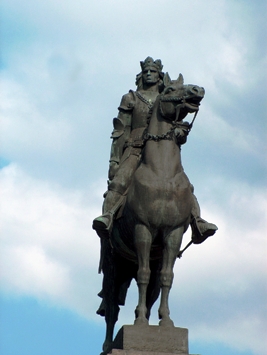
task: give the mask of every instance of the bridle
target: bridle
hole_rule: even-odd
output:
[[[178,96],[170,96],[170,97],[162,95],[159,99],[159,109],[162,116],[166,118],[166,115],[162,107],[162,102],[176,102],[180,103],[176,106],[175,120],[170,123],[172,123],[172,127],[165,133],[160,135],[155,135],[151,134],[145,130],[143,138],[145,142],[149,140],[155,141],[157,142],[161,140],[172,140],[175,134],[175,129],[178,128],[186,128],[188,135],[193,126],[193,124],[195,120],[199,109],[194,107],[195,111],[195,113],[193,119],[191,123],[186,125],[185,124],[178,121],[180,112],[182,108],[188,107],[192,109],[192,106],[185,100],[189,98],[189,97],[185,95],[180,97]]]

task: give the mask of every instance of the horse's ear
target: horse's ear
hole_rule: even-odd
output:
[[[184,83],[184,79],[182,74],[180,73],[177,80],[179,84],[183,85]]]
[[[170,85],[172,81],[171,80],[170,76],[169,75],[167,71],[164,75],[163,81],[164,87],[166,87]]]

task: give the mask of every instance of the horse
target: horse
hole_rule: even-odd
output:
[[[153,106],[148,125],[143,136],[144,146],[140,163],[132,178],[127,194],[122,214],[119,218],[115,220],[109,240],[102,240],[102,248],[104,255],[103,265],[104,278],[103,285],[104,295],[102,295],[105,306],[100,314],[105,316],[107,326],[102,355],[106,355],[112,348],[114,326],[118,318],[119,305],[124,305],[127,291],[132,279],[137,280],[138,292],[138,303],[136,308],[134,325],[139,326],[148,325],[151,309],[160,294],[160,302],[158,314],[160,320],[159,325],[163,327],[173,327],[175,323],[171,320],[168,301],[174,275],[173,268],[181,247],[183,235],[189,226],[193,201],[191,185],[183,169],[181,161],[181,145],[186,141],[186,137],[193,125],[182,121],[188,113],[197,113],[205,92],[204,88],[194,85],[184,85],[181,73],[176,81],[169,80],[168,85],[157,98]]]

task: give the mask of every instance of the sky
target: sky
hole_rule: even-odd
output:
[[[91,227],[93,218],[100,215],[106,185],[112,126],[122,95],[135,88],[135,75],[140,72],[140,61],[149,56],[162,60],[165,71],[175,80],[181,72],[186,83],[204,86],[206,93],[193,128],[182,150],[183,167],[195,189],[203,218],[219,226],[216,235],[200,245],[192,245],[175,264],[175,277],[170,296],[171,315],[176,326],[189,329],[189,349],[191,354],[212,355],[266,355],[267,248],[266,137],[266,71],[267,15],[266,2],[262,0],[190,0],[134,0],[63,1],[59,0],[3,0],[1,4],[1,168],[0,173],[1,195],[1,236],[0,355],[94,355],[100,353],[105,331],[105,321],[95,313],[100,301],[97,295],[101,288],[102,276],[97,273],[100,249],[98,237]],[[124,324],[133,324],[138,289],[133,281],[129,291],[126,306],[122,307],[116,331]],[[152,311],[151,324],[158,324],[156,303]],[[189,231],[184,238],[184,246],[190,239]]]

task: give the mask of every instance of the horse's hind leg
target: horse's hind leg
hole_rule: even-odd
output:
[[[111,349],[112,345],[114,328],[116,322],[118,318],[119,309],[118,302],[118,293],[119,285],[117,281],[118,276],[117,259],[112,250],[110,244],[107,240],[103,241],[102,246],[104,255],[102,268],[103,272],[103,288],[102,292],[104,307],[104,312],[106,324],[106,333],[105,340],[102,347],[103,351],[100,355],[105,355],[109,353]]]
[[[173,270],[174,264],[181,245],[184,228],[182,227],[173,231],[167,236],[166,236],[164,241],[163,258],[162,268],[160,273],[161,293],[161,297],[159,311],[159,317],[161,320],[159,324],[163,326],[167,326],[174,325],[169,315],[170,314],[168,302],[169,294],[172,284],[174,275]]]
[[[113,335],[115,323],[116,323],[118,319],[119,307],[116,302],[113,302],[113,304],[108,305],[106,309],[106,313],[105,317],[106,323],[106,336],[105,340],[103,344],[103,352],[99,355],[105,355],[109,353],[112,347]]]
[[[147,289],[149,283],[150,275],[150,268],[149,264],[150,254],[152,239],[151,233],[149,231],[146,226],[139,224],[135,226],[134,240],[138,261],[137,282],[139,294],[138,304],[136,310],[135,309],[136,317],[135,324],[148,324],[148,321],[146,317],[147,313],[146,301]]]

